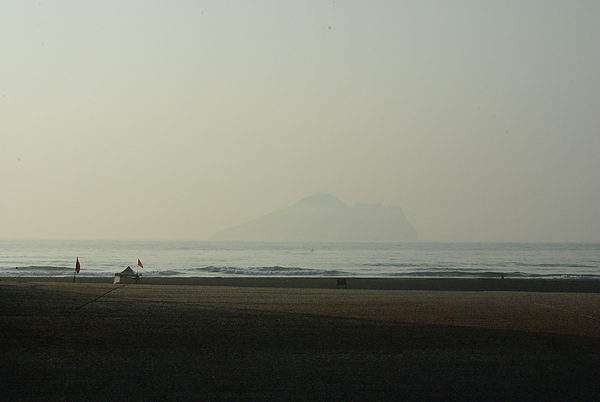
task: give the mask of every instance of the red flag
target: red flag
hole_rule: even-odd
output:
[[[80,263],[78,259],[78,256],[77,259],[75,269],[76,273],[79,273],[81,268]]]
[[[143,268],[143,265],[141,261],[140,260],[139,258],[138,260],[138,266],[142,268]]]

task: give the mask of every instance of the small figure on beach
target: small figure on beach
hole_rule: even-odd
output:
[[[505,274],[501,273],[501,279],[504,279],[504,275]]]

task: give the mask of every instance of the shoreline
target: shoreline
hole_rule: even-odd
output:
[[[578,279],[508,279],[486,278],[389,278],[367,277],[313,277],[309,278],[299,277],[146,277],[142,276],[141,283],[147,285],[209,286],[279,288],[336,289],[391,290],[424,290],[447,291],[485,291],[583,293],[600,293],[600,280]],[[73,277],[31,277],[0,277],[1,282],[50,282],[73,283]],[[115,277],[93,277],[77,276],[75,283],[112,283]],[[122,278],[121,283],[133,283],[131,279]],[[338,284],[338,280],[344,280],[345,284]]]

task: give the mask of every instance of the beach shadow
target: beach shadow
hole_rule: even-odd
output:
[[[596,338],[476,328],[339,318],[306,314],[273,313],[249,309],[218,308],[172,303],[139,301],[109,297],[80,309],[74,308],[86,303],[90,295],[41,289],[0,286],[0,315],[2,319],[2,357],[0,378],[5,387],[5,397],[14,400],[54,400],[69,395],[70,400],[180,400],[184,399],[255,400],[303,400],[326,399],[342,400],[455,399],[517,400],[534,399],[564,399],[591,400],[599,394],[597,369],[600,365],[600,341]]]

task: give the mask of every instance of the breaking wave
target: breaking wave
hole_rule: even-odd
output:
[[[479,271],[440,270],[438,271],[418,271],[395,273],[390,275],[391,277],[404,278],[499,278],[502,274],[505,279],[581,279],[596,280],[600,279],[600,275],[584,274],[538,274],[522,272]]]
[[[66,271],[68,270],[73,271],[74,267],[51,266],[28,266],[26,267],[15,267],[15,269],[23,271]]]
[[[597,267],[591,265],[560,263],[538,263],[540,264],[517,262],[499,262],[497,263],[482,263],[470,264],[471,266],[482,267],[495,267],[499,268],[518,267],[541,268],[584,268],[588,269]],[[429,265],[420,263],[368,263],[363,265],[364,267],[385,268],[447,268],[454,266],[450,264],[433,264]]]
[[[296,267],[271,266],[259,267],[246,267],[216,266],[209,266],[207,267],[197,268],[196,271],[204,273],[229,275],[252,276],[336,276],[348,274],[341,271],[335,270],[320,270]]]

